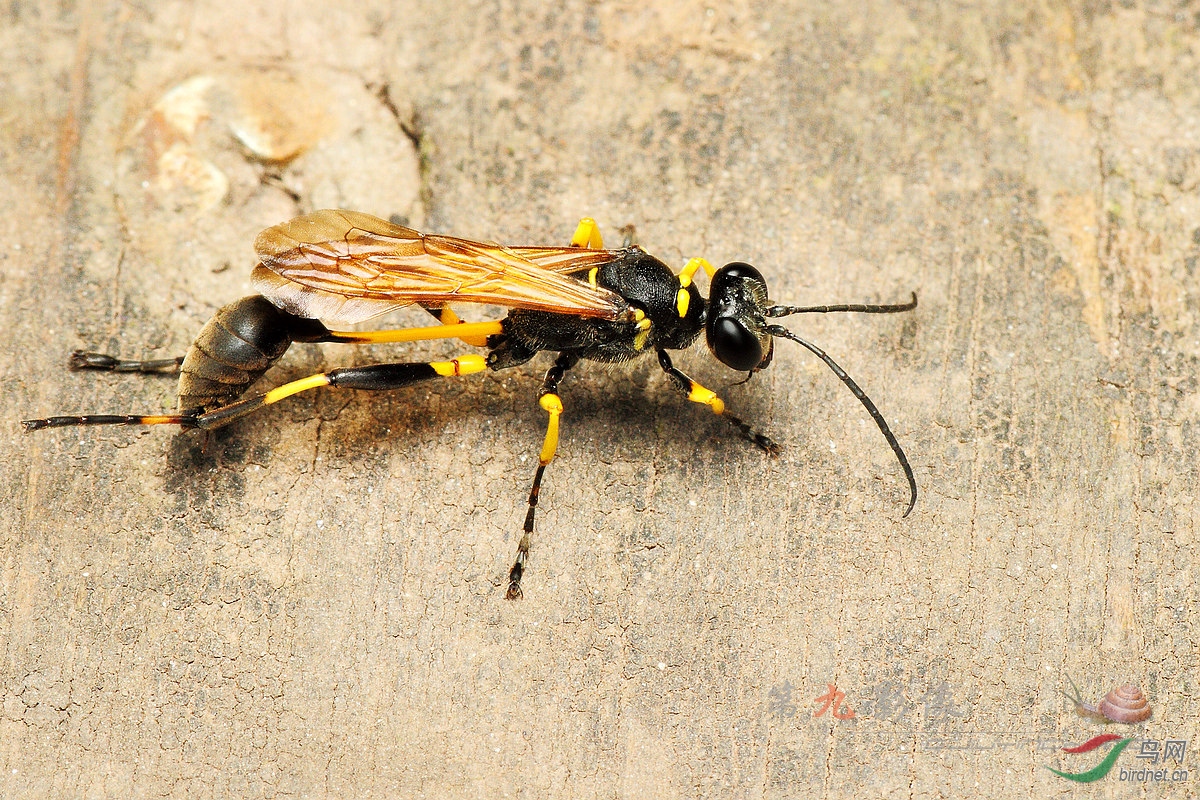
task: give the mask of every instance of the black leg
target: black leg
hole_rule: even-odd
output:
[[[184,359],[183,357],[155,360],[136,361],[132,360],[124,360],[105,354],[76,350],[71,355],[68,362],[69,368],[73,370],[87,369],[120,372],[136,372],[140,373],[173,375],[178,373]]]
[[[546,466],[554,459],[559,436],[559,420],[563,407],[558,392],[559,385],[566,372],[578,362],[578,356],[563,352],[546,375],[539,396],[539,405],[549,413],[548,426],[533,483],[528,500],[528,509],[516,558],[510,572],[506,599],[513,600],[522,598],[520,583],[529,553],[540,489]]]
[[[180,414],[138,415],[95,415],[63,416],[23,421],[26,430],[79,425],[116,424],[176,424],[186,428],[214,429],[230,423],[295,394],[324,386],[372,391],[396,389],[429,379],[470,374],[486,370],[486,361],[482,356],[471,354],[450,361],[440,362],[383,364],[339,369],[313,375],[282,385],[263,394],[206,411],[198,410],[186,411]]]

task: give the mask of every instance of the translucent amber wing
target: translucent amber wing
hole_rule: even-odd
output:
[[[614,259],[614,252],[571,248],[515,248],[447,236],[429,235],[358,212],[323,209],[262,231],[254,244],[261,263],[252,276],[257,290],[289,312],[333,322],[357,322],[415,302],[432,305],[462,302],[491,304],[611,319],[617,319],[628,307],[618,295],[575,278],[571,274]]]

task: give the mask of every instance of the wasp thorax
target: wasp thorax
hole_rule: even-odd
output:
[[[707,343],[715,356],[730,368],[741,371],[751,371],[763,367],[770,353],[770,336],[765,329],[765,322],[762,311],[767,302],[767,288],[761,273],[751,265],[741,262],[732,262],[719,269],[712,278],[706,330]]]

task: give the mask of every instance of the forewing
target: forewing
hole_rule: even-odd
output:
[[[617,259],[626,254],[626,250],[587,249],[579,247],[514,247],[510,249],[522,258],[532,262],[541,268],[562,274],[579,274]]]
[[[614,319],[626,309],[623,299],[608,290],[593,287],[560,271],[540,266],[515,250],[492,244],[445,236],[427,235],[359,212],[326,210],[305,215],[263,231],[254,244],[261,263],[252,276],[256,289],[288,312],[333,323],[354,323],[415,302],[436,306],[454,302],[482,303]],[[607,251],[571,250],[578,256],[609,261],[613,256],[588,255]],[[561,267],[564,257],[556,255],[552,262]],[[533,248],[538,251],[561,250],[554,248]]]

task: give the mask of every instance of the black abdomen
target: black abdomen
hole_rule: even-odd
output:
[[[212,409],[234,402],[283,355],[294,340],[315,340],[328,331],[321,323],[292,315],[277,308],[262,296],[256,295],[241,299],[220,309],[205,325],[187,352],[180,370],[177,405],[180,410]]]

